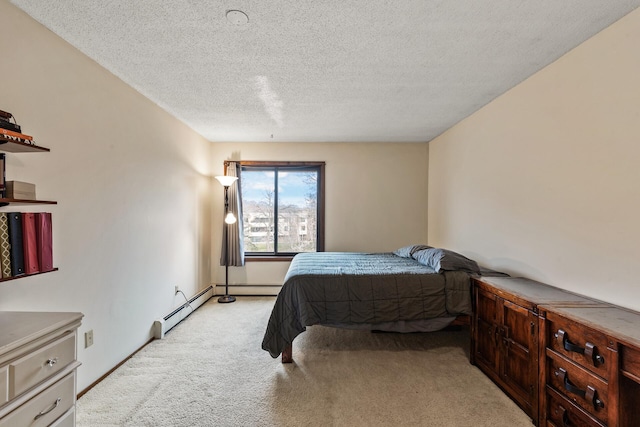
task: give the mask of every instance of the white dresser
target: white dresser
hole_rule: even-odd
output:
[[[0,312],[0,427],[36,427],[45,426],[68,427],[75,426],[76,370],[80,364],[76,359],[76,337],[83,315],[79,313],[57,312]]]

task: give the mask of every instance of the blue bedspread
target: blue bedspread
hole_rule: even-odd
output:
[[[457,271],[438,273],[410,258],[404,258],[388,253],[319,252],[298,254],[293,259],[271,314],[261,347],[274,358],[279,356],[285,347],[309,326],[318,324],[332,326],[350,324],[375,324],[388,322],[411,321],[445,317],[472,313],[471,303],[470,278],[468,273]]]

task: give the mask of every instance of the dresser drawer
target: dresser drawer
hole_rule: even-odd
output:
[[[547,384],[559,392],[580,407],[604,423],[607,423],[608,399],[608,384],[600,378],[565,359],[558,355],[554,355],[551,351],[547,350],[547,373],[546,371]]]
[[[583,427],[604,427],[605,424],[601,423],[593,417],[585,412],[554,390],[548,387],[547,390],[547,405],[546,410],[548,426],[555,426],[562,427],[566,426]]]
[[[50,427],[75,427],[75,407],[72,407],[69,411],[60,418],[50,425]]]
[[[606,380],[608,379],[609,365],[611,361],[607,351],[608,339],[604,334],[553,313],[549,313],[547,319],[547,332],[549,335],[547,338],[548,347],[570,359],[590,371],[598,375]]]
[[[0,407],[9,401],[8,392],[8,367],[0,368]]]
[[[27,426],[32,427],[47,426],[67,412],[75,403],[75,373],[71,373],[59,381],[32,398],[5,417],[0,422],[0,427],[6,427]]]
[[[9,398],[12,399],[34,386],[58,372],[75,360],[76,349],[75,338],[75,333],[71,333],[63,337],[26,356],[15,361],[9,365]]]
[[[638,349],[623,346],[621,350],[621,369],[628,374],[637,378],[640,379],[640,350]]]

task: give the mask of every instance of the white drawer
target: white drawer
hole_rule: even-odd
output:
[[[34,427],[47,426],[67,412],[75,403],[75,371],[43,391],[12,412],[0,421],[0,427],[8,427],[25,426]]]
[[[12,399],[34,386],[58,372],[75,360],[76,349],[75,332],[61,338],[26,356],[15,361],[9,365],[9,398]]]
[[[75,427],[75,406],[74,406],[65,414],[60,418],[48,427]]]
[[[0,368],[0,406],[4,405],[9,400],[8,395],[8,367]]]

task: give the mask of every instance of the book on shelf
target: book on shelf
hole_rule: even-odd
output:
[[[23,238],[22,225],[22,216],[20,212],[11,212],[7,214],[10,249],[10,258],[12,275],[15,276],[23,275],[25,273],[24,266]]]
[[[0,153],[0,198],[2,198],[6,197],[6,183],[5,170],[6,168],[5,163],[6,157],[4,153]]]
[[[7,120],[0,118],[0,128],[6,129],[14,132],[21,133],[21,127],[18,125]]]
[[[0,270],[2,278],[7,278],[12,276],[11,263],[11,248],[9,240],[9,229],[8,224],[7,213],[3,212],[0,212]]]
[[[9,130],[20,133],[22,132],[20,127],[15,120],[15,117],[11,113],[4,111],[0,110],[0,128],[8,129]]]
[[[2,128],[0,128],[0,135],[3,135],[20,139],[27,141],[30,143],[34,143],[33,141],[33,137],[29,135],[28,135]]]
[[[32,274],[40,272],[38,260],[38,246],[36,234],[36,230],[35,213],[27,212],[22,212],[22,227],[24,259],[24,270],[25,274]]]
[[[35,214],[36,235],[37,243],[38,261],[41,272],[44,272],[53,270],[53,260],[52,229],[52,217],[50,212],[40,212]]]

